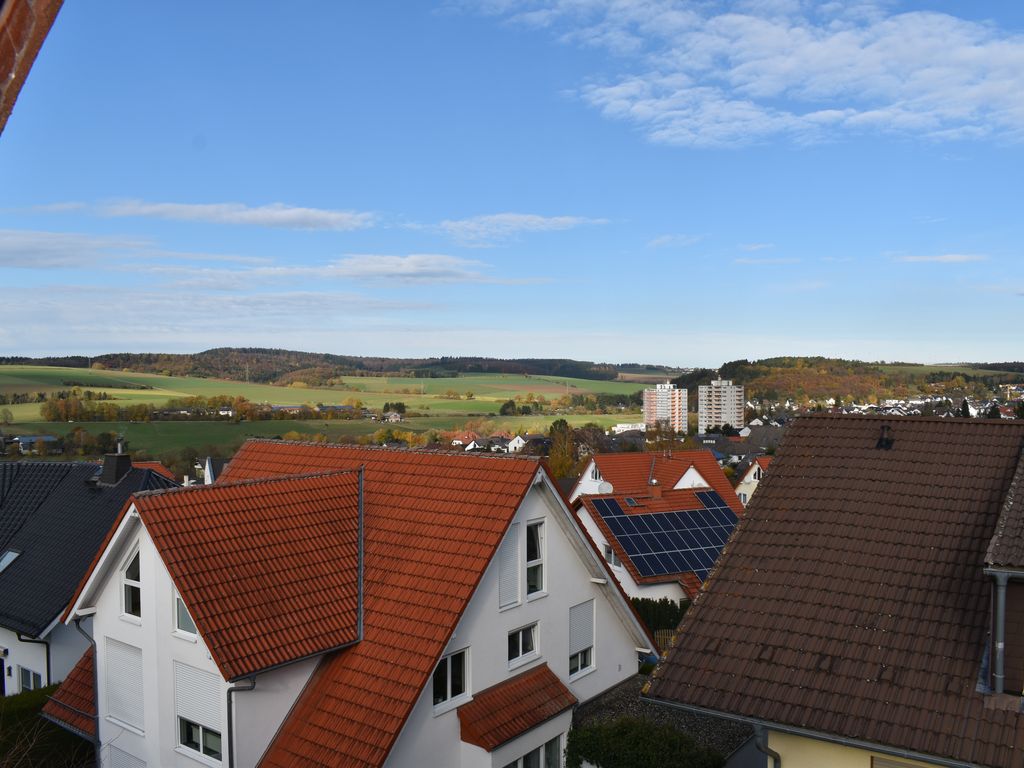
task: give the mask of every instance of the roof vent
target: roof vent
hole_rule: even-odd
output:
[[[894,439],[891,435],[891,427],[888,425],[881,425],[881,432],[878,440],[876,444],[876,449],[880,449],[887,450],[891,449],[894,443]]]

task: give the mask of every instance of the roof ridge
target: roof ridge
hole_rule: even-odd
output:
[[[279,445],[311,446],[321,448],[360,450],[390,454],[397,453],[419,455],[463,456],[473,458],[501,460],[528,460],[538,464],[543,457],[519,453],[509,453],[475,452],[447,449],[428,450],[416,447],[387,447],[379,445],[354,445],[343,443],[288,440],[281,440],[260,437],[247,439],[246,443],[263,443]]]
[[[204,490],[221,489],[263,484],[271,484],[320,477],[358,473],[363,467],[362,466],[351,469],[333,470],[296,474],[291,474],[275,477],[257,478],[223,482],[219,484],[198,484],[139,491],[134,493],[133,497],[140,498],[183,492],[200,492]],[[145,473],[153,470],[144,469]]]

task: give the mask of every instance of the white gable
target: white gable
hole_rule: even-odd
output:
[[[696,488],[701,488],[712,487],[697,470],[695,466],[691,466],[683,475],[675,485],[673,489]]]

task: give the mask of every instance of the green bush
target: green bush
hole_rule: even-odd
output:
[[[622,718],[611,722],[573,728],[569,734],[566,755],[566,768],[581,768],[583,760],[601,768],[722,768],[725,759],[717,753],[697,745],[690,737],[671,726],[655,724],[633,718]]]
[[[674,630],[678,625],[690,604],[688,600],[676,601],[666,598],[656,600],[649,598],[633,598],[632,602],[637,612],[648,628],[653,632],[662,629],[669,629]]]

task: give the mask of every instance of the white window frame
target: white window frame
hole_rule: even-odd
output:
[[[610,543],[605,543],[603,548],[604,550],[604,559],[612,566],[619,569],[623,568],[623,564],[614,550]]]
[[[568,669],[570,682],[596,671],[595,647],[596,643],[596,629],[595,600],[591,599],[570,607],[568,627],[569,643]],[[574,637],[573,625],[577,628]],[[573,669],[574,661],[576,665],[575,672]],[[583,633],[579,634],[582,626]]]
[[[431,692],[433,704],[433,711],[435,715],[440,715],[466,703],[472,699],[470,672],[470,648],[466,647],[445,655],[439,661],[431,678]],[[452,695],[452,659],[462,656],[463,692]],[[434,693],[434,677],[444,664],[446,679],[446,697],[439,701],[433,701],[436,697]]]
[[[547,577],[546,570],[546,519],[540,519],[527,521],[526,532],[526,543],[524,554],[526,569],[526,592],[527,602],[546,596]],[[537,549],[537,557],[532,560],[529,559],[531,529],[538,530]],[[530,578],[531,570],[537,570],[540,576],[539,581],[539,586],[531,591],[530,584]]]
[[[176,637],[193,642],[197,642],[198,632],[194,620],[178,591],[174,588],[173,593],[174,597],[173,606],[174,615],[173,620],[174,629],[173,633]],[[183,611],[192,628],[181,626],[181,611]]]
[[[509,632],[507,637],[510,639],[514,636],[518,636],[516,643],[518,651],[516,656],[509,656],[507,652],[509,670],[514,669],[529,663],[540,657],[540,653],[539,642],[540,638],[539,627],[539,622],[533,622],[533,623],[523,626]],[[524,653],[522,649],[523,645],[522,639],[525,632],[530,632],[533,649]],[[509,653],[512,649],[508,649]]]
[[[24,692],[26,691],[37,690],[42,687],[42,678],[41,674],[29,668],[18,665],[20,691]],[[27,673],[29,685],[25,686],[25,679]]]
[[[120,584],[121,618],[132,623],[141,623],[142,617],[142,607],[141,552],[140,547],[135,546],[129,555],[123,561],[119,570]],[[138,614],[129,612],[126,599],[126,591],[130,588],[138,591]],[[139,580],[128,579],[127,573],[132,563],[137,557],[139,561]]]
[[[216,765],[222,764],[223,758],[223,736],[221,732],[177,714],[176,742],[177,748],[181,753],[205,763]],[[183,740],[183,729],[185,725],[192,726],[199,729],[198,748],[194,747]],[[220,748],[216,755],[207,754],[206,734],[214,734],[220,742]]]
[[[531,750],[525,755],[507,764],[504,768],[524,768],[526,758],[534,753],[538,753],[538,764],[539,768],[562,768],[564,755],[563,744],[563,738],[564,734],[558,734],[554,738]],[[548,746],[555,742],[555,748],[557,752],[557,756],[553,762],[548,760]]]
[[[512,522],[499,548],[498,554],[499,566],[499,583],[498,588],[499,610],[503,611],[517,606],[521,604],[520,537],[519,531],[520,523]]]

